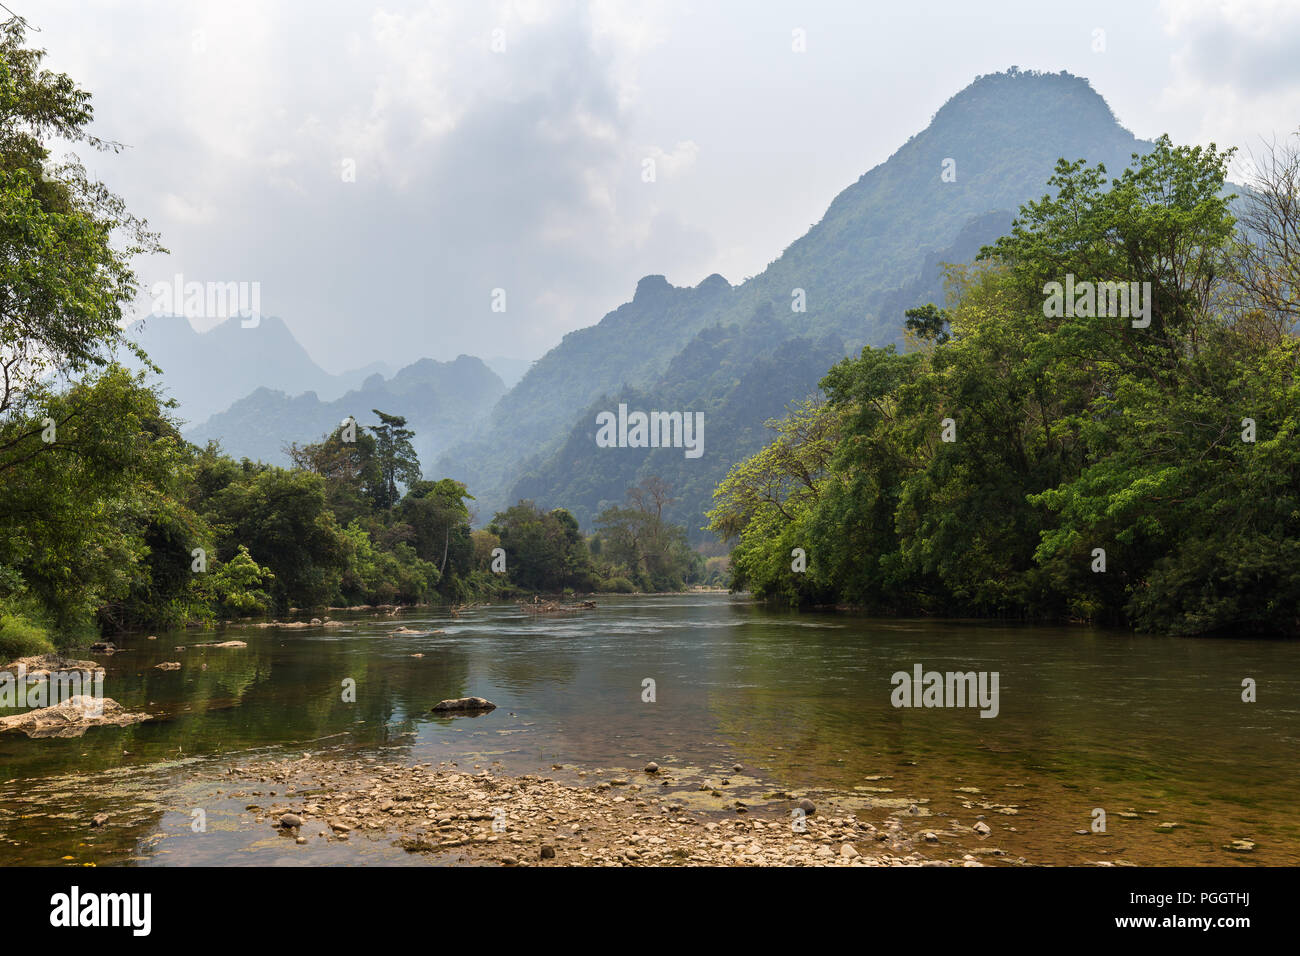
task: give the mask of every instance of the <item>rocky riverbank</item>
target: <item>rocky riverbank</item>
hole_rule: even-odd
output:
[[[782,793],[751,807],[737,801],[724,810],[689,808],[680,794],[667,793],[671,774],[651,763],[644,771],[619,775],[593,770],[589,783],[573,784],[535,774],[513,776],[449,763],[409,766],[379,763],[372,758],[325,759],[311,756],[295,761],[229,767],[226,779],[237,781],[231,796],[248,800],[244,816],[247,827],[271,830],[303,847],[303,864],[310,864],[312,844],[369,839],[389,840],[433,862],[473,865],[590,866],[982,866],[984,861],[1016,862],[992,846],[961,854],[935,847],[936,835],[918,824],[924,812],[914,805],[896,810],[876,826],[852,808],[858,797],[818,794],[817,802]],[[588,772],[565,768],[586,778]]]

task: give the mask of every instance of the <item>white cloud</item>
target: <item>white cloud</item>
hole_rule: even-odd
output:
[[[1161,109],[1192,117],[1198,141],[1249,147],[1264,139],[1294,131],[1300,123],[1300,4],[1288,0],[1167,0],[1161,5],[1165,31],[1173,45],[1170,57],[1170,74],[1160,99]]]

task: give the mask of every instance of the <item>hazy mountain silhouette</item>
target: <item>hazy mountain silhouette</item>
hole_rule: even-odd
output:
[[[404,416],[415,433],[413,445],[426,471],[435,457],[453,443],[470,438],[482,418],[506,390],[502,380],[479,359],[463,355],[448,363],[423,358],[386,379],[378,373],[370,375],[361,386],[332,401],[323,401],[313,390],[295,396],[281,390],[262,387],[233,403],[230,408],[185,431],[186,439],[201,445],[216,439],[230,455],[285,465],[290,461],[283,449],[292,442],[303,444],[318,440],[351,415],[362,426],[376,423],[373,409]]]
[[[593,326],[564,336],[495,406],[483,434],[448,451],[433,470],[466,480],[486,514],[524,495],[547,507],[569,506],[585,525],[601,506],[622,501],[628,483],[657,473],[672,482],[682,499],[671,514],[698,538],[712,487],[738,457],[751,453],[768,438],[762,421],[812,392],[831,363],[865,344],[881,345],[900,340],[904,309],[933,300],[943,305],[941,262],[967,261],[1006,230],[1022,202],[1042,196],[1057,160],[1084,158],[1116,174],[1149,145],[1124,129],[1085,78],[1012,71],[980,77],[942,106],[925,129],[835,197],[823,217],[760,274],[735,287],[716,274],[692,288],[673,287],[660,275],[641,279],[633,298]],[[680,451],[596,448],[594,412],[615,407],[620,395],[647,410],[700,410],[706,412],[706,451],[701,459],[687,460]],[[801,294],[807,311],[793,310]]]
[[[179,402],[178,415],[191,426],[196,425],[262,386],[294,394],[312,391],[330,401],[357,387],[373,374],[390,375],[393,369],[385,363],[376,363],[338,375],[325,372],[312,359],[280,318],[263,315],[255,326],[244,327],[238,317],[232,317],[205,332],[198,332],[184,316],[152,315],[129,325],[126,336],[139,344],[163,373],[161,380],[164,393]],[[141,367],[134,357],[122,352],[123,363],[133,368]]]

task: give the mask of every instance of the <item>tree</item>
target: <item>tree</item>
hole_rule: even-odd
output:
[[[381,465],[376,437],[354,422],[339,426],[318,442],[301,446],[291,443],[286,450],[294,466],[321,476],[325,480],[329,505],[341,525],[350,524],[354,519],[370,513],[379,501],[386,500],[388,489]]]
[[[958,295],[949,311],[950,338],[907,354],[872,347],[834,367],[822,382],[832,427],[810,483],[799,476],[803,444],[783,436],[731,471],[719,488],[710,527],[735,539],[733,584],[768,598],[801,603],[848,602],[876,611],[1092,620],[1172,633],[1300,633],[1300,489],[1300,341],[1290,334],[1289,240],[1260,245],[1260,228],[1235,233],[1223,181],[1228,153],[1173,146],[1164,138],[1107,187],[1103,168],[1062,162],[1051,180],[1055,193],[1023,207],[1013,230],[973,265],[949,270]],[[1068,275],[1078,282],[1151,282],[1150,325],[1133,325],[1130,316],[1047,309],[1044,294]],[[1271,218],[1274,237],[1288,235],[1285,160],[1259,215]],[[925,307],[911,330],[923,339],[939,327],[937,312]],[[791,567],[794,548],[805,549],[806,568]]]
[[[601,556],[608,575],[623,575],[639,583],[644,590],[680,590],[688,580],[697,580],[703,574],[703,559],[689,547],[684,529],[664,521],[664,510],[674,502],[671,486],[657,476],[652,476],[627,490],[628,508],[612,507],[603,510],[597,517]]]
[[[89,95],[66,76],[40,69],[45,52],[24,47],[24,22],[16,16],[0,25],[0,415],[20,404],[33,408],[44,400],[49,373],[69,374],[105,365],[122,339],[120,324],[124,304],[135,296],[138,282],[130,264],[136,254],[163,251],[145,223],[128,213],[122,200],[89,176],[75,157],[51,166],[49,142],[81,143],[100,151],[118,151],[121,147],[85,132],[94,115]],[[13,438],[0,447],[0,469],[12,468]],[[64,408],[60,426],[81,412],[80,405]]]
[[[0,442],[10,447],[15,465],[0,475],[0,567],[15,569],[22,583],[0,599],[19,591],[37,600],[60,633],[69,636],[88,631],[97,617],[109,628],[186,623],[200,601],[190,569],[192,548],[212,546],[212,532],[188,504],[186,490],[191,453],[155,392],[117,365],[96,376],[88,376],[65,392],[48,395],[46,407],[21,415],[12,411],[0,424]],[[42,442],[42,417],[64,422],[52,442]]]
[[[399,499],[398,482],[408,486],[419,479],[421,474],[419,461],[410,440],[414,437],[414,431],[405,428],[406,421],[404,417],[387,414],[376,409],[371,409],[380,419],[380,425],[370,426],[375,438],[375,448],[374,453],[379,472],[379,480],[372,493],[375,507],[381,510],[391,509]]]
[[[591,590],[595,581],[588,551],[577,522],[570,513],[561,508],[543,513],[531,500],[521,502],[495,515],[487,531],[498,538],[507,558],[507,573],[511,582],[524,589],[553,592],[568,588]]]
[[[457,582],[468,577],[473,568],[473,545],[471,540],[470,511],[466,502],[474,500],[462,483],[451,479],[443,479],[438,481],[416,480],[395,509],[397,519],[411,529],[411,545],[421,559],[432,562],[439,570],[443,592],[449,594]]]
[[[1275,337],[1295,328],[1300,319],[1300,131],[1289,142],[1269,144],[1252,164],[1253,171],[1242,213],[1242,233],[1235,261],[1236,281],[1245,294],[1244,306],[1262,311],[1270,321],[1270,330]]]
[[[339,527],[327,505],[324,479],[302,471],[264,467],[220,489],[207,504],[209,521],[218,529],[220,558],[225,561],[233,560],[240,545],[245,545],[256,560],[264,563],[274,575],[273,592],[279,605],[315,606],[329,602],[338,594],[347,551]]]
[[[905,328],[914,334],[919,340],[942,345],[951,338],[946,330],[949,320],[947,312],[928,302],[925,306],[905,310]]]

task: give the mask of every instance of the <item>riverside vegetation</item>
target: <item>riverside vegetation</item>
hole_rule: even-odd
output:
[[[1112,183],[1102,167],[1061,160],[1048,197],[1025,205],[1011,233],[950,275],[954,304],[908,311],[912,348],[872,347],[834,367],[821,383],[826,395],[802,404],[778,425],[776,442],[735,466],[718,488],[709,529],[736,542],[733,586],[794,603],[849,603],[880,611],[1086,620],[1181,633],[1242,629],[1297,631],[1296,360],[1295,153],[1278,152],[1246,201],[1242,225],[1224,185],[1227,153],[1174,146],[1163,138]],[[113,361],[123,347],[122,308],[138,291],[132,258],[160,250],[157,237],[75,159],[53,166],[48,145],[56,139],[105,151],[119,148],[89,134],[90,96],[67,77],[43,71],[16,18],[0,32],[0,202],[3,206],[0,349],[0,653],[35,654],[121,630],[157,629],[324,605],[471,601],[490,595],[550,592],[665,590],[723,581],[720,559],[706,563],[670,519],[677,499],[666,480],[639,474],[626,503],[590,514],[590,536],[571,511],[520,501],[474,531],[471,493],[462,481],[424,479],[405,417],[374,409],[375,423],[346,422],[315,443],[287,446],[292,468],[239,459],[185,441],[158,390]],[[1150,327],[1076,314],[1048,318],[1043,289],[1066,279],[1152,283]],[[982,87],[1026,86],[1021,76],[982,81]]]
[[[290,446],[291,469],[228,457],[215,442],[201,448],[183,440],[171,406],[145,378],[113,361],[131,344],[122,335],[123,306],[138,291],[132,258],[161,250],[157,237],[76,160],[52,165],[49,144],[55,138],[101,151],[120,148],[86,132],[93,115],[89,94],[67,77],[41,70],[43,52],[25,47],[23,21],[11,19],[0,28],[0,409],[0,656],[6,659],[89,642],[96,634],[177,626],[330,604],[455,602],[526,591],[675,589],[702,578],[705,561],[685,546],[684,532],[665,525],[660,512],[668,498],[662,486],[632,489],[629,508],[609,508],[596,535],[586,537],[564,509],[543,511],[524,501],[497,515],[486,531],[471,530],[470,494],[460,482],[423,480],[405,418],[376,410],[374,425],[345,422],[317,443]],[[503,573],[492,573],[491,554],[500,546],[510,555]],[[146,368],[162,373],[138,352]]]
[[[871,348],[834,366],[822,381],[826,400],[806,402],[776,422],[774,442],[733,468],[715,493],[711,530],[739,542],[733,555],[734,584],[771,600],[799,604],[849,603],[875,612],[1086,621],[1175,634],[1300,633],[1300,382],[1295,322],[1300,316],[1300,215],[1296,208],[1300,153],[1284,146],[1271,150],[1252,189],[1239,201],[1224,188],[1229,152],[1174,146],[1165,138],[1109,183],[1104,167],[1062,160],[1050,182],[1053,193],[1023,207],[1011,233],[983,251],[974,265],[949,270],[953,303],[947,311],[932,304],[907,311],[910,349]],[[1150,282],[1149,323],[1052,307],[1051,291],[1071,276],[1080,282]]]
[[[1163,723],[1134,720],[1129,702],[1153,691],[1168,648],[1095,642],[1091,659],[1056,632],[930,630],[935,651],[960,643],[1030,691],[973,732],[950,707],[911,721],[872,689],[926,636],[760,613],[716,594],[694,606],[614,600],[577,622],[539,607],[480,610],[472,641],[452,634],[455,609],[388,630],[362,619],[233,624],[241,640],[134,642],[106,660],[131,725],[65,749],[7,741],[14,777],[0,785],[1,846],[10,855],[99,853],[91,838],[157,845],[152,806],[121,798],[137,780],[185,821],[172,836],[220,845],[235,828],[194,831],[184,787],[211,783],[259,841],[273,829],[315,858],[367,832],[416,853],[502,863],[836,863],[847,866],[1026,862],[1016,846],[1103,834],[1079,828],[1105,789],[1117,810],[1116,847],[1100,839],[1053,859],[1119,865],[1131,840],[1146,859],[1169,859],[1172,841],[1194,862],[1253,851],[1262,829],[1282,863],[1294,844],[1285,786],[1291,713],[1248,714],[1185,666],[1174,702],[1205,738],[1194,764]],[[848,603],[887,613],[1087,620],[1176,633],[1297,630],[1296,402],[1297,158],[1281,151],[1242,205],[1224,189],[1225,154],[1160,141],[1111,183],[1101,167],[1062,161],[1050,188],[974,266],[951,269],[952,304],[907,311],[908,349],[867,347],[823,378],[824,396],[804,401],[808,374],[835,361],[868,290],[878,305],[896,262],[880,257],[872,275],[841,274],[832,317],[797,341],[773,304],[808,273],[835,273],[837,260],[803,245],[728,307],[753,322],[683,326],[663,358],[671,382],[715,379],[709,414],[797,401],[770,444],[747,459],[756,430],[710,427],[711,468],[740,459],[717,489],[710,530],[735,542],[732,585],[789,604]],[[525,494],[477,530],[466,482],[424,477],[407,417],[371,407],[369,424],[350,418],[314,442],[286,445],[287,468],[187,442],[157,388],[121,365],[123,307],[137,292],[132,258],[159,249],[157,237],[76,161],[51,166],[49,142],[117,148],[88,134],[90,97],[25,46],[20,20],[0,26],[0,655],[32,657],[106,633],[157,631],[333,604],[466,603],[492,596],[666,590],[722,579],[673,516],[695,512],[708,469],[673,487],[692,459],[670,449],[674,471],[622,473],[623,506],[564,451],[510,486],[572,488],[574,509],[540,507]],[[1043,309],[1046,289],[1068,280],[1151,283],[1149,325]],[[506,771],[498,759],[531,761],[566,746],[593,758],[555,767],[596,786]],[[1230,652],[1252,672],[1291,661],[1271,642],[1239,642]],[[870,206],[863,195],[905,195],[905,181],[867,178],[828,222]],[[497,715],[477,729],[434,706],[439,693]],[[654,301],[680,298],[665,283],[643,281],[633,317],[650,323]],[[300,761],[231,765],[265,746],[318,751]],[[670,681],[673,706],[645,709],[646,668]],[[1063,696],[1081,668],[1126,686]],[[361,749],[408,752],[320,759],[333,736]],[[754,748],[744,763],[707,761],[706,747]],[[355,672],[379,689],[348,701],[338,681]],[[1240,773],[1244,739],[1263,747],[1257,777]],[[1052,658],[1060,678],[1034,697],[1032,674]],[[724,300],[735,291],[720,278],[702,283],[695,298]],[[816,775],[817,789],[767,786],[767,777]],[[595,399],[578,371],[568,411]],[[625,394],[629,408],[695,407]],[[643,336],[623,335],[622,351],[644,351]],[[1056,740],[1042,726],[1090,729]],[[698,779],[669,748],[694,753]],[[281,626],[318,639],[281,641]],[[1128,748],[1143,765],[1114,763]]]

